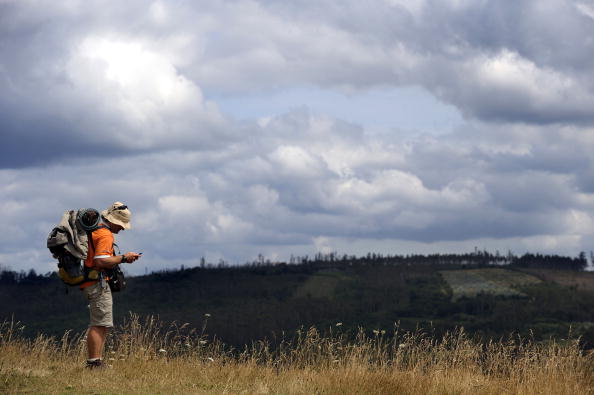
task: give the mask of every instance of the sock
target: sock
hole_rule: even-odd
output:
[[[92,363],[98,360],[100,360],[100,358],[90,358],[92,359],[87,359],[87,363]]]

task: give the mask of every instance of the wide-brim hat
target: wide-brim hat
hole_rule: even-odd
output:
[[[131,213],[126,205],[120,202],[114,202],[111,207],[101,212],[102,217],[103,217],[110,222],[122,226],[125,230],[131,229]]]

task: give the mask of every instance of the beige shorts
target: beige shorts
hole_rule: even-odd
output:
[[[90,318],[90,322],[89,326],[113,327],[113,304],[111,291],[106,281],[104,287],[101,286],[101,282],[98,282],[83,289],[83,290],[89,302]]]

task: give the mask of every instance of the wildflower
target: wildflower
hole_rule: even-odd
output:
[[[111,361],[115,361],[115,358],[110,358],[107,360]]]
[[[376,330],[373,330],[374,335],[376,335],[376,337],[379,333],[379,330],[375,329]]]
[[[110,351],[110,355],[111,353],[112,355],[117,353],[114,351]]]
[[[380,334],[381,333],[383,335],[387,332],[385,330],[381,330]]]
[[[214,362],[214,359],[210,357],[206,358],[209,360],[207,361]]]
[[[205,313],[204,316],[207,317],[207,318],[211,316],[211,314],[207,313]]]
[[[190,348],[191,346],[191,344],[190,343],[186,343],[183,345],[187,348]]]
[[[208,344],[206,343],[209,341],[206,340],[201,340],[198,342],[202,345]]]
[[[333,363],[337,363],[341,361],[339,359],[335,359],[334,361],[333,359]]]
[[[339,327],[343,325],[343,323],[341,322],[339,322],[335,324],[337,325],[335,326]]]
[[[166,350],[162,348],[161,347],[158,351],[159,354],[166,354]]]
[[[407,347],[407,344],[403,343],[399,344],[398,348],[401,349],[403,349]]]

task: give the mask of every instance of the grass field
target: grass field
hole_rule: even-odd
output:
[[[446,270],[438,272],[445,278],[453,293],[452,299],[457,300],[463,297],[474,297],[482,293],[487,294],[511,297],[519,297],[526,296],[516,287],[529,284],[536,284],[542,282],[537,277],[526,273],[498,268],[487,268],[483,269],[455,270]]]
[[[437,340],[419,333],[375,333],[371,338],[360,331],[354,338],[336,328],[324,334],[313,328],[302,331],[293,339],[283,341],[273,349],[267,343],[257,342],[242,350],[231,350],[215,340],[211,341],[204,333],[190,330],[185,326],[174,325],[164,328],[154,319],[141,320],[133,316],[124,326],[119,328],[109,337],[106,354],[112,367],[103,371],[88,371],[83,368],[85,348],[84,336],[66,336],[59,341],[42,336],[34,340],[23,339],[14,323],[5,323],[0,329],[0,393],[119,394],[159,393],[232,394],[562,394],[593,394],[593,354],[584,354],[572,340],[561,343],[537,344],[515,338],[496,342],[480,343],[473,341],[462,331],[450,333]]]

